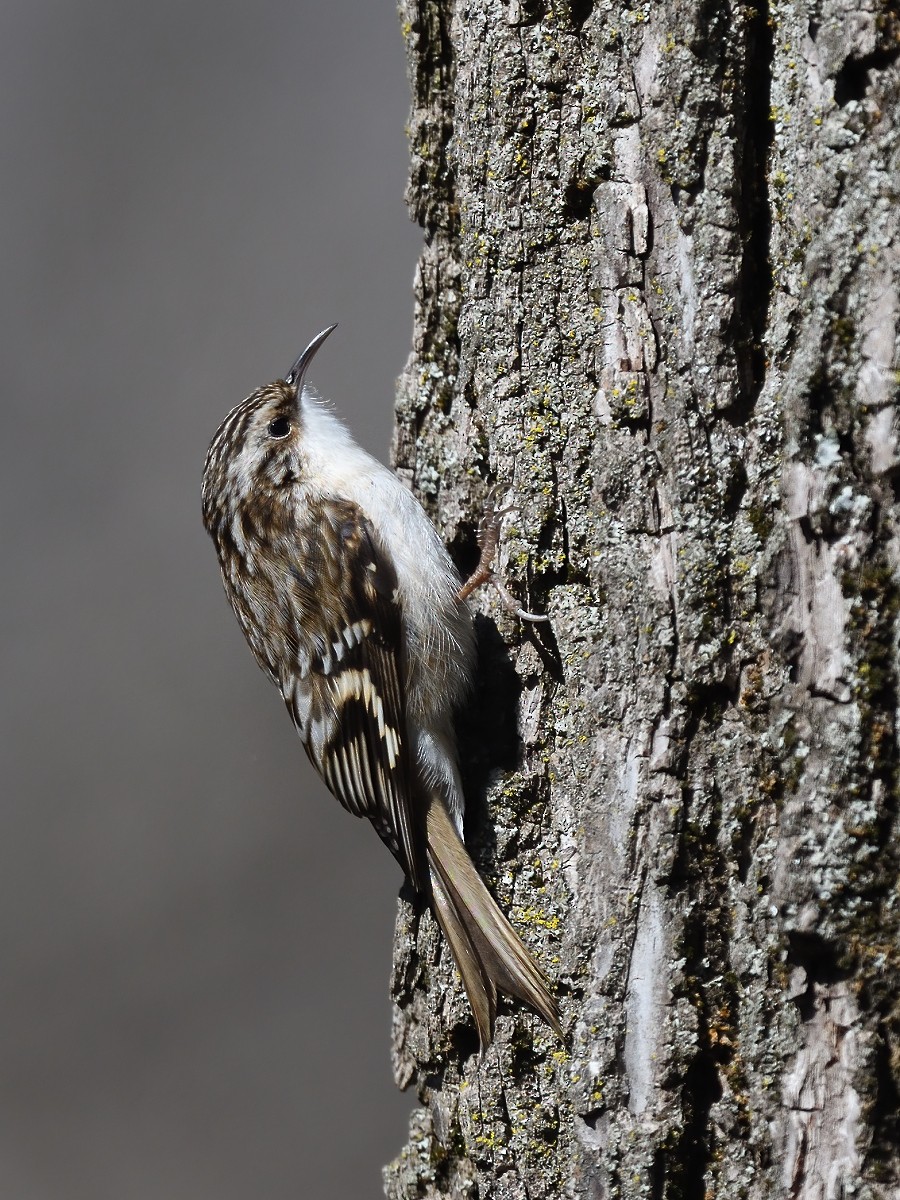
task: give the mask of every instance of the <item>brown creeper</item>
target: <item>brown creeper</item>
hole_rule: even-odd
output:
[[[469,689],[474,667],[472,619],[460,596],[460,579],[424,510],[396,476],[357,445],[341,423],[304,383],[305,372],[333,325],[310,342],[285,378],[259,389],[230,412],[217,431],[207,455],[202,486],[203,520],[216,546],[226,593],[258,663],[279,688],[311,761],[330,790],[353,815],[368,817],[417,890],[428,897],[455,959],[472,1006],[483,1050],[492,1040],[498,988],[530,1005],[559,1033],[558,1011],[538,968],[489,893],[471,861],[462,840],[463,801],[452,716]]]

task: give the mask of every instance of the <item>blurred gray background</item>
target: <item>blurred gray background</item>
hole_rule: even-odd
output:
[[[403,206],[408,98],[402,42],[393,3],[194,0],[5,0],[0,18],[2,313],[2,669],[3,791],[0,813],[0,1189],[2,1200],[97,1200],[378,1197],[381,1166],[404,1142],[409,1104],[390,1080],[388,976],[399,870],[367,824],[352,819],[315,782],[278,696],[254,664],[223,597],[212,547],[200,525],[199,482],[206,445],[223,414],[257,385],[283,373],[310,336],[335,319],[341,326],[317,358],[311,381],[335,400],[363,443],[384,458],[390,440],[392,392],[412,331],[411,283],[420,239]]]

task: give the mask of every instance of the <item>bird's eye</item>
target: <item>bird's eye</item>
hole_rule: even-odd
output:
[[[283,416],[274,418],[268,425],[268,433],[272,438],[279,439],[283,439],[287,437],[291,431],[291,423],[288,418]]]

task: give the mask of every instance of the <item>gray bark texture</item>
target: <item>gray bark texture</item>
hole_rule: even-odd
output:
[[[625,5],[583,0],[403,0],[412,87],[410,204],[426,235],[416,281],[415,348],[401,383],[394,458],[440,526],[463,571],[474,563],[476,526],[490,489],[508,506],[499,567],[520,602],[553,618],[547,627],[520,624],[487,589],[476,598],[482,663],[477,693],[462,723],[471,849],[500,901],[555,985],[569,1037],[565,1045],[520,1006],[502,1004],[495,1044],[481,1061],[466,1000],[430,914],[401,901],[394,970],[396,1080],[419,1089],[408,1145],[384,1175],[390,1198],[430,1197],[877,1198],[900,1196],[900,927],[898,802],[898,276],[900,272],[900,19],[896,3],[792,0],[756,7],[685,0]]]

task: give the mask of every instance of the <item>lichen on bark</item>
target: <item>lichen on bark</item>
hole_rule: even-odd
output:
[[[386,1172],[387,1195],[510,1197],[889,1197],[900,1187],[900,921],[897,818],[898,590],[897,494],[900,34],[895,8],[791,3],[766,7],[477,0],[405,0],[401,8],[412,86],[410,208],[425,232],[417,278],[414,348],[399,388],[394,460],[433,514],[463,570],[473,561],[477,520],[491,488],[510,506],[499,567],[525,606],[550,613],[549,628],[521,626],[487,592],[478,597],[482,669],[472,711],[463,723],[470,845],[499,899],[556,985],[569,1037],[565,1045],[516,1005],[501,1008],[496,1043],[482,1062],[460,984],[430,916],[401,898],[394,969],[396,1078],[420,1092],[407,1147]]]

